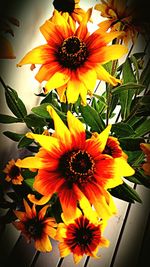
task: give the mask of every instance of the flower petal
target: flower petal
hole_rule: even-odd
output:
[[[55,137],[60,139],[60,140],[64,145],[68,145],[69,142],[70,144],[71,137],[69,129],[67,127],[60,118],[56,112],[51,106],[47,106],[47,110],[52,118],[53,118],[55,127]]]
[[[50,59],[52,60],[55,57],[52,54],[51,48],[50,46],[46,44],[47,45],[42,45],[35,48],[28,52],[23,58],[17,65],[19,67],[20,67],[25,64],[45,64],[45,63],[50,61]],[[52,57],[52,59],[51,58]]]
[[[79,149],[80,148],[83,146],[85,139],[85,130],[84,126],[80,121],[80,120],[75,117],[69,110],[67,113],[67,119],[68,125],[70,132],[73,137],[73,141],[76,147],[77,145]]]
[[[28,194],[28,198],[30,201],[31,202],[37,205],[43,205],[47,203],[50,199],[50,196],[44,196],[40,198],[42,199],[37,199],[36,200],[35,195],[31,194]]]
[[[89,70],[87,69],[86,71],[81,68],[78,72],[78,76],[80,80],[85,86],[89,91],[91,93],[93,93],[96,83],[97,77],[96,71],[93,69],[89,69]]]
[[[58,246],[59,247],[60,255],[61,257],[65,257],[69,255],[71,251],[70,250],[68,246],[63,242],[60,242]]]
[[[88,32],[87,27],[87,23],[89,20],[91,16],[92,12],[92,8],[89,8],[85,14],[80,24],[75,33],[75,34],[79,39],[84,40],[87,35]]]
[[[69,71],[68,71],[64,70],[66,71],[57,72],[49,79],[45,86],[45,91],[46,93],[58,87],[58,88],[64,85],[68,82],[70,78],[70,74]]]
[[[39,169],[43,168],[43,164],[41,159],[37,157],[27,157],[21,160],[22,159],[18,159],[16,162],[16,166],[20,167],[20,168]]]
[[[99,64],[98,64],[96,68],[97,76],[98,79],[103,81],[107,81],[106,82],[111,84],[111,85],[115,86],[119,83],[121,83],[121,80],[118,79],[114,77],[107,72],[104,67]]]
[[[93,55],[89,57],[89,60],[93,62],[97,62],[97,58],[99,59],[99,63],[102,63],[103,64],[112,60],[115,60],[120,58],[127,53],[127,49],[126,47],[122,45],[117,45],[117,44],[115,45],[107,46],[103,47],[97,52],[93,54]]]
[[[58,150],[59,148],[59,142],[55,137],[49,136],[38,134],[34,134],[30,132],[26,134],[27,138],[30,138],[36,140],[42,147],[48,151],[50,151],[57,148]]]

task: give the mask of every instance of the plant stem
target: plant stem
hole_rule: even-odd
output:
[[[90,261],[90,256],[87,256],[86,260],[83,267],[87,267],[88,265],[89,259]]]
[[[61,257],[58,262],[56,267],[60,267],[61,266],[64,259],[64,257]]]
[[[34,256],[30,265],[30,267],[34,267],[38,258],[40,254],[40,251],[36,251],[35,255]]]

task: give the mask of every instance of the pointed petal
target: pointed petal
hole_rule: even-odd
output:
[[[57,148],[58,150],[59,148],[59,140],[58,142],[57,138],[50,136],[43,135],[39,134],[34,134],[29,132],[29,133],[26,134],[27,137],[35,140],[45,149],[48,151],[50,151]]]
[[[43,164],[41,159],[37,157],[27,157],[23,159],[24,160],[18,159],[16,162],[16,166],[17,166],[21,168],[26,168],[35,169],[39,169],[43,168]]]
[[[41,66],[39,70],[35,76],[36,80],[37,80],[41,83],[43,81],[48,81],[54,74],[60,70],[60,66],[55,62],[50,62],[52,63],[48,63]]]
[[[45,91],[46,93],[52,90],[53,89],[58,88],[66,84],[68,83],[66,82],[68,82],[70,78],[70,74],[69,71],[64,70],[66,71],[57,72],[49,79],[45,86]]]
[[[23,199],[23,201],[26,213],[29,218],[32,218],[32,211],[30,207],[25,199]]]
[[[40,28],[41,33],[42,33],[45,38],[47,42],[51,43],[51,38],[53,42],[54,45],[55,43],[55,47],[57,45],[61,45],[61,42],[62,44],[64,38],[63,37],[63,36],[60,31],[58,31],[54,23],[49,20],[47,20]]]
[[[54,122],[55,130],[55,137],[60,139],[60,140],[64,145],[68,145],[69,142],[70,144],[71,137],[69,129],[67,127],[60,118],[56,112],[51,106],[47,106],[47,110],[52,118],[53,118]]]
[[[48,45],[43,45],[39,46],[33,49],[25,55],[21,61],[16,65],[19,67],[20,67],[25,64],[43,64],[48,63],[50,60],[54,59],[54,58],[51,47]]]
[[[78,145],[79,149],[84,144],[85,138],[85,130],[84,126],[80,121],[80,120],[75,117],[69,110],[67,114],[67,119],[68,125],[70,132],[73,137],[73,141],[77,147]]]
[[[59,247],[60,255],[61,257],[65,257],[69,255],[71,251],[70,250],[68,246],[63,242],[60,242],[58,246]]]
[[[82,255],[78,255],[74,253],[73,256],[75,264],[78,264],[82,258],[83,256]]]
[[[78,76],[80,80],[91,93],[93,93],[96,83],[97,77],[96,71],[94,69],[90,69],[88,70],[84,71],[86,70],[81,71],[83,70],[79,70],[78,75]]]
[[[64,216],[65,219],[68,220],[75,217],[76,213],[77,205],[77,197],[73,189],[74,188],[69,188],[67,184],[64,184],[60,189],[58,193],[58,194],[62,208]]]
[[[50,208],[50,205],[49,204],[45,206],[39,211],[38,216],[40,221],[41,220],[44,218],[44,217],[49,206]]]
[[[115,60],[120,58],[128,52],[126,51],[128,51],[126,47],[122,45],[113,45],[109,46],[106,46],[101,48],[100,51],[99,51],[95,53],[91,56],[90,55],[89,60],[93,62],[97,62],[97,59],[99,59],[99,63],[102,63],[103,64],[112,60]]]
[[[112,215],[116,213],[116,209],[112,199],[110,196],[110,194],[107,194],[107,192],[94,183],[89,183],[91,184],[87,184],[85,188],[82,189],[82,190],[90,202],[90,203],[94,205],[94,207],[96,210],[98,214],[101,218],[106,219],[110,218]]]
[[[64,85],[62,86],[57,88],[57,92],[59,96],[60,100],[60,102],[64,102],[65,104],[66,100],[65,92],[66,90],[66,85]]]
[[[111,84],[111,85],[115,86],[119,83],[121,83],[121,80],[118,79],[114,77],[107,72],[104,67],[99,64],[98,64],[96,68],[97,76],[98,79],[103,81],[107,81],[106,82]]]
[[[69,104],[71,103],[75,103],[78,99],[80,90],[80,82],[72,73],[71,79],[68,81],[66,95],[67,95],[67,99]]]
[[[84,40],[87,35],[88,31],[87,28],[87,24],[91,16],[92,12],[92,8],[89,8],[85,14],[79,26],[76,31],[75,35],[82,40]]]
[[[43,205],[47,203],[50,199],[50,196],[44,196],[40,198],[42,199],[36,199],[35,196],[36,195],[28,194],[28,198],[30,201],[31,202],[37,205]]]
[[[19,210],[14,210],[14,212],[17,217],[21,222],[22,220],[23,222],[24,218],[26,218],[25,212],[17,211]]]
[[[66,235],[67,229],[64,223],[59,223],[58,225],[56,234],[55,239],[61,242],[61,240],[62,242],[65,237],[66,239]]]

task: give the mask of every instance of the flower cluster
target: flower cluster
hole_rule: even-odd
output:
[[[58,244],[60,256],[64,257],[72,253],[75,263],[78,263],[85,253],[89,257],[98,257],[99,248],[109,246],[109,241],[102,235],[109,219],[117,213],[114,197],[130,202],[142,202],[136,191],[132,187],[133,183],[150,188],[150,155],[149,134],[150,130],[149,109],[149,100],[150,96],[149,85],[149,60],[147,63],[147,42],[142,52],[133,53],[133,48],[138,40],[139,28],[143,33],[143,27],[134,23],[134,10],[127,6],[125,1],[109,0],[100,2],[87,10],[81,9],[79,0],[54,0],[52,16],[40,26],[40,31],[45,39],[45,44],[41,44],[27,53],[22,59],[18,59],[17,68],[29,63],[31,69],[36,72],[35,78],[42,86],[41,93],[35,97],[42,98],[39,106],[33,107],[29,115],[25,105],[18,95],[17,91],[6,85],[2,77],[0,80],[5,92],[7,105],[14,116],[4,114],[0,114],[0,123],[24,123],[28,129],[25,133],[19,133],[8,131],[4,132],[5,136],[18,143],[20,156],[7,161],[1,170],[1,178],[0,182],[2,207],[8,208],[9,215],[0,216],[2,223],[6,224],[11,222],[25,237],[28,242],[34,241],[35,247],[38,251],[47,252],[53,251],[50,238],[55,239]],[[98,12],[97,29],[91,32],[88,26],[94,24],[93,11]],[[107,20],[100,21],[101,16]],[[11,202],[5,199],[11,198]]]

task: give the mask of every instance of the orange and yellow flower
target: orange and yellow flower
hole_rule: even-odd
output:
[[[75,103],[80,95],[83,104],[86,105],[86,97],[87,93],[92,94],[96,84],[97,79],[105,81],[113,85],[117,85],[117,82],[122,82],[109,74],[102,65],[107,62],[112,60],[121,58],[128,50],[122,45],[108,45],[113,39],[119,36],[123,32],[113,32],[109,33],[105,32],[100,29],[97,30],[91,34],[88,32],[87,25],[93,9],[89,9],[86,13],[78,28],[74,32],[64,17],[60,15],[58,11],[55,11],[55,23],[48,20],[40,27],[41,32],[48,43],[35,48],[26,54],[24,58],[18,63],[19,67],[25,64],[41,64],[41,66],[35,77],[40,83],[46,80],[45,89],[45,93],[46,93],[56,88],[60,98],[60,101],[66,101],[67,98],[68,103]]]
[[[19,221],[14,221],[13,224],[18,230],[20,230],[22,235],[26,238],[27,242],[31,242],[31,240],[34,240],[34,245],[36,249],[42,252],[48,252],[52,250],[51,242],[50,241],[49,237],[54,238],[56,234],[56,229],[57,225],[54,218],[48,217],[45,216],[49,205],[44,206],[41,210],[37,212],[34,203],[32,207],[32,208],[28,205],[27,201],[24,200],[24,204],[25,210],[24,212],[22,211],[15,210],[14,212]]]
[[[14,159],[13,159],[9,161],[3,171],[5,174],[6,172],[6,176],[5,180],[8,182],[13,182],[11,183],[16,185],[18,184],[22,184],[23,179],[24,180],[21,174],[21,172],[20,168],[16,166],[16,163]]]
[[[108,247],[109,245],[109,241],[103,237],[103,232],[105,228],[106,224],[106,222],[101,221],[97,219],[96,215],[92,214],[92,216],[88,216],[88,213],[86,216],[82,214],[80,210],[78,210],[77,213],[76,217],[72,220],[68,221],[65,220],[63,216],[62,217],[64,223],[59,223],[58,226],[57,231],[56,238],[59,242],[59,246],[60,256],[64,257],[73,252],[74,262],[77,263],[81,260],[84,255],[85,254],[92,257],[98,258],[97,253],[100,247]]]
[[[82,20],[86,12],[82,9],[79,5],[80,0],[68,0],[62,1],[58,0],[54,0],[53,3],[55,9],[65,18],[68,23],[72,28],[73,29],[75,29],[76,25],[76,22],[80,23]],[[54,9],[53,15],[50,20],[54,22],[55,22],[55,11]]]
[[[95,9],[101,12],[101,16],[109,19],[100,23],[99,22],[99,26],[107,29],[107,28],[111,27],[112,31],[124,30],[124,34],[121,37],[125,43],[126,44],[128,44],[129,40],[132,40],[134,42],[137,36],[139,30],[133,21],[134,15],[133,8],[127,5],[127,1],[125,0],[122,1],[118,0],[102,0],[100,4],[96,4]]]
[[[63,212],[66,218],[74,217],[77,207],[78,202],[82,201],[83,196],[87,198],[91,204],[93,204],[100,217],[108,217],[115,213],[116,209],[111,196],[107,190],[109,188],[115,187],[123,182],[122,177],[133,175],[134,171],[123,157],[113,158],[111,155],[103,154],[111,127],[110,124],[105,130],[99,134],[95,133],[87,140],[84,125],[68,110],[67,117],[68,128],[63,122],[51,106],[48,106],[47,109],[54,121],[55,131],[52,136],[46,136],[38,134],[28,133],[26,137],[35,139],[42,147],[34,157],[27,157],[22,160],[19,159],[16,163],[18,167],[38,169],[38,175],[35,177],[34,188],[36,190],[44,196],[44,201],[47,202],[56,191],[61,203]],[[34,198],[30,197],[30,200],[36,201]],[[38,203],[42,204],[42,200]]]
[[[140,146],[146,157],[146,162],[142,164],[142,167],[146,175],[150,176],[150,144],[146,143],[141,143]]]

